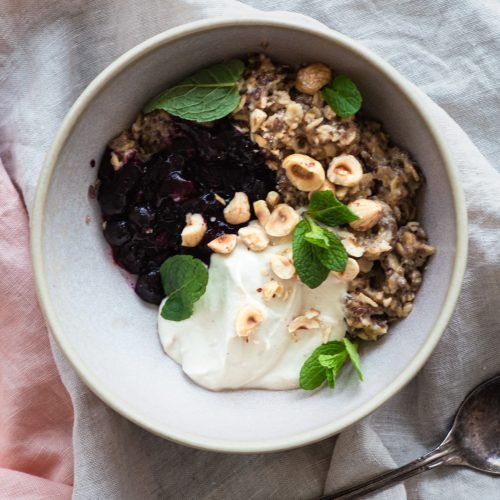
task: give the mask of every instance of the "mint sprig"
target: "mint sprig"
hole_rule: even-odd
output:
[[[294,264],[298,275],[302,282],[311,288],[315,288],[325,281],[331,271],[343,272],[347,263],[348,255],[340,239],[330,230],[323,225],[335,226],[344,224],[358,219],[358,217],[339,201],[331,191],[324,191],[313,194],[308,208],[304,215],[304,219],[297,225],[294,231],[292,248]]]
[[[360,92],[355,83],[346,75],[339,75],[328,85],[324,87],[322,93],[325,100],[338,116],[343,117],[351,116],[360,110],[362,102],[362,97]]]
[[[173,115],[195,122],[206,122],[219,119],[229,114],[237,107],[240,98],[237,83],[243,72],[244,68],[244,63],[236,58],[225,63],[216,64],[201,70],[161,93],[150,101],[144,108],[145,113],[158,109],[163,109]]]
[[[193,312],[193,305],[202,297],[205,292],[208,281],[208,271],[204,263],[200,260],[188,255],[177,255],[167,259],[160,267],[160,273],[164,290],[168,298],[162,307],[161,314],[162,318],[174,321],[181,321],[190,317]]]
[[[333,341],[323,344],[316,348],[303,365],[300,372],[299,383],[301,388],[307,390],[313,390],[320,386],[326,381],[330,388],[334,388],[337,375],[348,357],[353,365],[358,375],[359,380],[363,380],[361,369],[359,356],[356,343],[351,342],[347,337],[340,341]]]

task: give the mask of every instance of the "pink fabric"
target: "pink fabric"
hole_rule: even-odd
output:
[[[65,499],[71,497],[73,476],[72,441],[73,410],[69,396],[61,381],[51,353],[47,331],[36,298],[29,249],[28,217],[22,201],[0,161],[0,499]]]

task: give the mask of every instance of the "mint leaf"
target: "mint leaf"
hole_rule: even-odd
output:
[[[332,371],[331,370],[327,370],[326,373],[326,378],[329,388],[333,389],[335,386],[335,377]]]
[[[326,190],[312,193],[309,203],[307,212],[312,214],[320,212],[323,210],[331,208],[336,206],[343,205],[336,197],[332,191]]]
[[[338,116],[343,117],[351,116],[360,110],[362,102],[362,96],[354,82],[346,75],[339,75],[334,79],[332,83],[325,87],[322,92],[325,100],[335,112]]]
[[[167,259],[160,267],[160,273],[165,293],[168,297],[161,311],[161,316],[165,319],[175,321],[180,321],[189,318],[193,312],[193,304],[200,299],[205,292],[208,281],[208,271],[204,263],[200,260],[188,255],[177,255]]]
[[[360,219],[348,207],[340,202],[331,191],[320,191],[312,194],[307,213],[318,221],[329,226],[337,226],[348,223]]]
[[[348,357],[354,365],[360,380],[362,379],[359,357],[355,344],[345,338],[341,341],[331,341],[317,347],[304,363],[300,371],[299,382],[301,388],[307,390],[313,390],[320,386],[326,380],[330,388],[334,388],[337,375],[343,365]],[[354,357],[351,355],[354,351]]]
[[[292,248],[293,250],[293,260],[298,275],[302,282],[311,288],[316,288],[329,276],[329,269],[323,266],[316,255],[314,250],[317,248],[306,240],[305,236],[311,229],[307,221],[303,220],[297,224],[294,231]]]
[[[325,230],[312,221],[309,217],[307,221],[309,224],[310,230],[305,233],[304,237],[306,241],[313,245],[327,249],[330,247],[330,241],[328,237],[324,232]]]
[[[326,269],[333,271],[344,272],[348,259],[348,255],[340,239],[333,233],[325,228],[321,228],[325,237],[329,240],[329,244],[328,248],[322,248],[318,246],[313,249],[316,257]]]
[[[308,225],[309,229],[304,235],[305,241],[314,247],[310,249],[323,266],[329,270],[343,272],[345,268],[348,259],[348,255],[340,239],[333,233],[327,229],[318,225],[311,218],[308,211],[305,217],[305,221]]]
[[[346,337],[344,340],[346,350],[352,363],[353,364],[358,375],[359,380],[363,381],[363,377],[361,369],[360,358],[357,349],[357,343],[352,342]]]
[[[181,321],[189,318],[193,313],[193,304],[190,300],[185,300],[182,296],[178,296],[174,295],[166,301],[161,311],[161,316],[165,319],[173,321]]]
[[[225,63],[220,63],[201,70],[172,87],[161,93],[146,105],[144,109],[145,114],[156,109],[163,109],[171,114],[191,121],[202,122],[217,120],[231,113],[239,103],[240,97],[236,83],[243,73],[244,63],[236,58]]]
[[[326,369],[326,377],[328,384],[330,388],[334,388],[337,373],[345,361],[347,357],[347,353],[345,351],[334,355],[324,354],[319,355],[318,358],[319,363]]]
[[[326,380],[328,369],[331,373],[333,371],[320,363],[319,357],[322,355],[326,355],[333,356],[345,353],[345,347],[343,341],[331,341],[317,347],[304,363],[300,371],[299,382],[301,388],[307,390],[312,390],[320,386]],[[334,384],[334,377],[331,382]]]

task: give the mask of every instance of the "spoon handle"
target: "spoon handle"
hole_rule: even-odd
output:
[[[454,452],[454,447],[444,443],[441,446],[421,457],[401,467],[374,477],[365,482],[350,488],[328,495],[322,497],[317,500],[328,500],[339,499],[346,500],[358,498],[366,494],[389,486],[425,471],[435,468],[444,464],[449,463],[448,456]]]

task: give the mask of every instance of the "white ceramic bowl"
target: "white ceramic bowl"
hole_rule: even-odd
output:
[[[189,24],[155,36],[126,53],[107,68],[84,91],[66,117],[48,155],[39,184],[32,222],[32,247],[35,272],[40,301],[53,336],[82,379],[105,402],[128,419],[156,434],[194,447],[235,452],[271,451],[299,446],[335,434],[373,411],[398,391],[417,373],[439,340],[455,304],[463,274],[466,254],[466,218],[463,199],[448,151],[423,104],[413,94],[411,86],[387,63],[346,37],[322,27],[305,27],[296,22],[273,20],[269,16],[234,20],[211,20]],[[335,391],[243,391],[214,393],[194,385],[161,350],[156,329],[156,309],[137,298],[120,269],[114,264],[102,235],[98,206],[87,195],[88,186],[95,181],[96,171],[88,166],[91,159],[99,160],[107,141],[129,125],[146,101],[163,89],[197,69],[226,58],[262,51],[262,47],[277,60],[293,63],[321,61],[354,78],[364,97],[364,110],[381,120],[395,141],[412,152],[426,175],[427,184],[421,196],[420,218],[438,252],[430,261],[411,316],[393,326],[389,336],[361,350],[365,381],[360,384],[350,370],[342,374]]]

